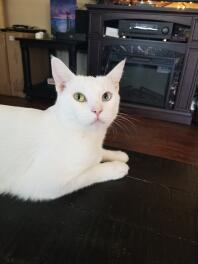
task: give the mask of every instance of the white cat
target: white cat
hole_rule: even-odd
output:
[[[118,111],[120,98],[118,93],[119,83],[122,73],[125,61],[121,61],[108,75],[96,77],[75,76],[59,59],[52,57],[52,71],[55,82],[58,95],[56,103],[45,111],[27,108],[6,106],[0,105],[0,193],[8,193],[24,199],[40,200],[53,199],[90,185],[95,183],[122,178],[128,173],[128,156],[124,152],[118,151],[111,151],[103,149],[102,146],[107,129],[116,117]]]

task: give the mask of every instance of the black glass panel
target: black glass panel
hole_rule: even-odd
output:
[[[162,108],[167,108],[172,107],[172,103],[169,106],[170,100],[174,101],[178,86],[184,57],[184,50],[170,44],[167,46],[162,42],[152,42],[152,46],[148,41],[141,41],[133,40],[130,45],[106,45],[103,50],[102,73],[107,73],[119,62],[126,57],[126,62],[122,79],[120,83],[120,89],[121,101],[131,103]],[[174,89],[174,93],[171,93],[171,89]]]
[[[167,87],[168,87],[171,74],[171,70],[172,70],[170,66],[162,66],[138,64],[133,64],[129,63],[131,64],[126,64],[122,80],[120,86],[120,93],[122,101],[137,103],[147,105],[160,107],[164,107],[166,99]]]

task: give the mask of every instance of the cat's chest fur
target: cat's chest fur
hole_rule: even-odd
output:
[[[32,109],[26,109],[1,106],[1,112],[0,119],[2,127],[0,134],[0,157],[1,161],[0,178],[2,186],[11,193],[20,193],[23,197],[35,194],[39,197],[39,192],[48,194],[48,191],[54,193],[55,189],[65,185],[72,179],[95,164],[100,163],[102,156],[102,143],[103,137],[93,132],[89,132],[72,127],[67,123],[62,126],[52,111],[40,111]],[[48,190],[44,191],[47,182]]]
[[[68,173],[72,170],[72,174],[77,174],[88,168],[101,161],[102,157],[102,146],[103,136],[97,133],[84,131],[76,129],[72,127],[68,124],[64,127],[57,125],[56,121],[51,123],[55,126],[48,131],[45,131],[45,127],[44,130],[43,139],[41,143],[41,147],[40,152],[42,161],[51,162],[60,165],[55,169],[59,170],[60,174],[62,170]]]
[[[72,174],[77,173],[101,160],[102,136],[94,131],[88,131],[77,128],[73,126],[68,122],[62,124],[55,114],[53,109],[50,111],[40,111],[32,109],[11,108],[11,110],[16,110],[8,113],[7,118],[4,122],[4,136],[1,138],[7,138],[5,146],[9,152],[10,158],[16,159],[20,159],[21,168],[18,166],[19,173],[34,174],[40,174],[42,177],[47,174],[59,173],[60,177],[70,173],[72,170]],[[14,113],[15,119],[13,123],[13,120],[12,112]]]

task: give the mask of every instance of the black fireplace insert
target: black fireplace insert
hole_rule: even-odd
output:
[[[123,102],[168,109],[172,109],[174,107],[176,95],[179,83],[180,75],[181,74],[185,51],[184,46],[181,44],[174,45],[170,43],[156,42],[158,41],[131,40],[130,45],[105,45],[103,52],[102,68],[104,73],[108,72],[120,61],[126,57],[126,63],[120,86],[121,101]]]

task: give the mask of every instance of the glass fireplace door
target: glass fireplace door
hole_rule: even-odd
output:
[[[174,66],[174,59],[158,59],[152,58],[148,59],[136,58],[130,58],[126,63],[123,76],[120,87],[120,94],[123,101],[152,106],[165,108],[168,89],[172,75],[173,70]]]
[[[123,102],[161,108],[171,108],[173,107],[182,67],[184,55],[183,53],[175,49],[170,44],[167,48],[163,43],[159,42],[154,45],[152,41],[152,47],[148,40],[146,43],[135,41],[128,45],[116,45],[105,46],[103,52],[103,59],[102,63],[103,73],[107,73],[119,62],[126,57],[126,62],[123,75],[120,84],[120,89],[121,101]]]

